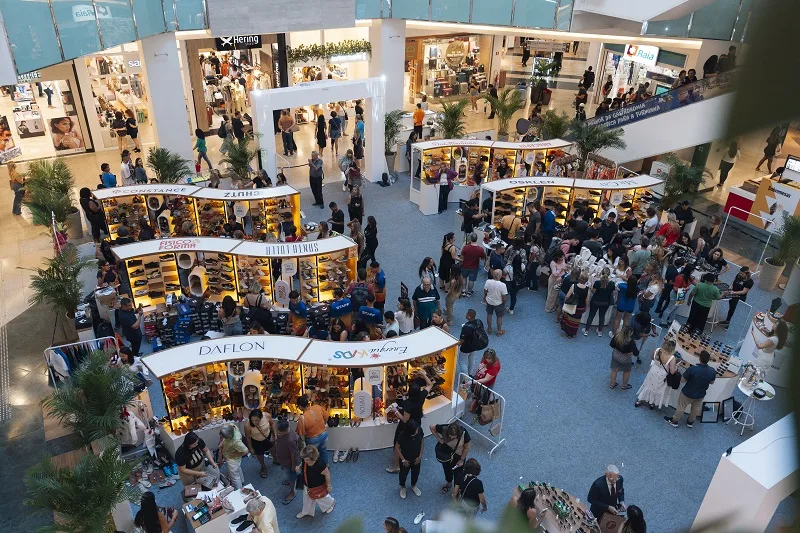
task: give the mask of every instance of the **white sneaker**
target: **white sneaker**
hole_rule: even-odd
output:
[[[418,487],[414,486],[411,486],[411,489],[414,494],[419,497],[420,495],[421,497],[421,491]]]
[[[407,494],[406,488],[404,487],[400,487],[400,497],[403,499],[405,499]]]
[[[598,330],[597,332],[597,336],[600,337],[602,337],[602,331]]]
[[[609,337],[612,338],[614,337],[613,330],[609,330]]]
[[[420,512],[415,518],[414,520],[414,524],[417,525],[421,522],[425,515],[425,513],[424,512]]]
[[[515,314],[514,313],[514,311],[510,309],[509,308],[508,313],[511,315]]]
[[[338,461],[338,453],[340,453],[336,450],[333,450],[332,453],[332,461],[335,463],[339,462]]]

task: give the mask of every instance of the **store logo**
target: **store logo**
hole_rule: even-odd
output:
[[[215,354],[239,353],[250,352],[257,350],[266,351],[266,343],[263,341],[254,341],[252,342],[246,341],[235,343],[226,343],[219,346],[200,346],[198,355],[202,356],[206,355]]]
[[[659,51],[659,47],[639,45],[628,45],[625,54],[625,58],[632,61],[647,64],[652,66],[656,64]]]
[[[330,57],[330,63],[342,63],[362,61],[366,61],[368,58],[366,52],[357,53],[342,55],[335,55]]]
[[[267,245],[266,250],[266,256],[291,256],[317,253],[319,250],[319,244],[316,242],[301,242],[299,243],[284,243],[271,245]]]
[[[388,341],[380,347],[369,349],[342,350],[334,352],[332,358],[335,359],[353,359],[357,358],[380,359],[384,352],[389,353],[406,354],[408,347],[406,346],[396,346],[396,341]]]
[[[200,243],[199,239],[171,239],[169,240],[161,240],[159,246],[159,251],[166,250],[187,250],[196,249]]]
[[[142,66],[140,60],[129,60],[128,63],[128,67],[131,68],[137,68]]]
[[[102,19],[111,19],[112,15],[110,9],[106,6],[97,5],[95,11],[95,6],[91,5],[76,5],[72,7],[72,17],[74,22],[84,22],[93,21],[97,18]]]
[[[231,50],[261,47],[261,35],[240,35],[238,36],[225,36],[216,38],[216,46],[217,50]]]
[[[542,180],[510,180],[508,185],[517,186],[521,186],[532,185],[539,186],[552,185],[556,185],[556,182],[553,180],[540,179]]]
[[[40,79],[41,75],[40,71],[36,70],[37,71],[32,71],[18,76],[18,83],[26,83],[36,79]]]

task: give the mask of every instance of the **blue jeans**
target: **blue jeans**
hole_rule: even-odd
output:
[[[313,445],[318,449],[321,461],[327,466],[328,464],[327,445],[328,435],[326,430],[323,433],[317,436],[313,437],[305,437],[306,445]]]
[[[198,152],[198,156],[196,162],[199,164],[201,160],[205,160],[208,165],[209,169],[213,169],[213,166],[207,154],[207,152]]]
[[[467,352],[459,351],[458,353],[456,371],[456,378],[454,381],[454,389],[458,388],[458,374],[462,373],[472,377],[472,370],[474,367],[474,359],[476,352]]]
[[[285,474],[285,478],[289,483],[293,491],[294,489],[295,482],[297,475],[297,473],[294,468],[281,467]]]

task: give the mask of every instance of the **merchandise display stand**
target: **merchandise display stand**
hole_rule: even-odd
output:
[[[588,155],[588,161],[586,170],[584,172],[584,179],[601,180],[612,180],[616,178],[617,172],[617,166],[615,162],[611,160],[590,152]]]
[[[117,238],[117,231],[125,219],[133,239],[138,237],[138,218],[145,217],[150,221],[160,238],[191,236],[213,236],[224,223],[238,221],[243,222],[248,238],[265,241],[269,232],[277,238],[280,232],[279,225],[283,213],[291,213],[291,219],[299,235],[302,231],[300,213],[300,193],[292,187],[286,186],[256,189],[216,189],[185,184],[150,184],[98,189],[94,194],[102,203],[112,242]],[[188,221],[190,228],[183,228]]]
[[[601,533],[601,528],[594,516],[590,513],[585,503],[573,495],[548,483],[533,481],[526,483],[520,483],[514,490],[514,495],[517,499],[525,489],[535,488],[537,496],[534,503],[538,514],[547,509],[540,527],[545,531],[555,533],[566,533],[576,531],[583,531],[587,533]],[[618,519],[619,528],[625,520],[624,516],[612,515]],[[610,529],[611,532],[617,529]]]
[[[759,402],[771,401],[775,395],[775,389],[767,382],[761,381],[751,385],[743,379],[740,379],[737,386],[740,392],[746,396],[745,402],[735,411],[727,422],[729,424],[733,422],[734,426],[741,425],[742,427],[740,434],[742,436],[746,427],[754,432],[756,420],[755,415],[756,404]],[[754,393],[758,390],[762,391],[764,395],[759,397]]]
[[[601,203],[606,202],[618,209],[618,216],[629,209],[633,209],[640,222],[646,219],[646,209],[652,205],[655,199],[650,190],[655,186],[661,184],[663,180],[647,175],[639,175],[627,178],[606,180],[598,179],[575,179],[573,195],[570,201],[570,206],[577,201],[588,200],[591,208],[599,212]]]
[[[259,406],[274,417],[282,416],[295,423],[300,412],[295,403],[300,394],[308,394],[312,402],[324,406],[337,423],[336,427],[329,426],[328,449],[378,449],[392,447],[396,426],[382,412],[382,405],[389,405],[408,390],[408,378],[417,369],[425,371],[435,385],[424,405],[424,428],[431,424],[447,423],[452,417],[451,401],[456,357],[457,340],[434,326],[406,336],[358,343],[342,343],[279,335],[253,335],[228,337],[191,343],[147,356],[142,360],[162,385],[169,421],[162,429],[162,439],[171,454],[179,447],[188,429],[194,429],[212,448],[216,447],[218,429],[228,420],[243,420],[250,409]],[[353,370],[361,370],[365,378],[353,380]]]
[[[556,214],[556,223],[565,224],[574,180],[571,178],[543,177],[516,178],[507,180],[498,180],[481,185],[481,201],[482,206],[484,191],[493,196],[493,200],[491,216],[491,224],[499,226],[499,220],[504,216],[512,213],[522,217],[526,212],[526,205],[538,200],[544,205],[552,205]]]
[[[453,397],[452,401],[454,414],[451,421],[456,421],[469,428],[471,435],[480,437],[490,444],[489,457],[506,440],[502,435],[503,421],[506,405],[505,397],[499,394],[494,390],[479,383],[465,373],[459,373],[458,378],[458,394]],[[492,412],[491,416],[484,416],[483,407],[488,405]],[[470,410],[474,402],[478,412]]]
[[[496,170],[501,158],[506,158],[513,172],[505,178],[533,176],[540,162],[544,167],[544,172],[548,173],[554,160],[564,156],[567,149],[572,146],[572,143],[561,139],[531,142],[513,142],[497,141],[492,144],[492,175],[487,177],[487,181],[499,180]]]
[[[761,532],[766,531],[780,502],[796,491],[798,487],[795,420],[793,414],[789,414],[722,455],[716,470],[693,523],[692,530],[700,530],[717,523],[734,524],[736,528],[745,531]]]
[[[227,509],[221,505],[217,506],[216,498],[220,495],[220,491],[214,490],[201,494],[207,496],[210,503],[203,499],[196,498],[182,505],[182,510],[185,520],[187,529],[196,533],[228,533],[235,530],[238,526],[230,523],[233,519],[246,513],[246,496],[241,489],[232,491],[221,497],[228,501],[230,509]],[[247,484],[242,489],[251,491],[258,495],[252,484]],[[199,515],[198,519],[193,518]],[[253,531],[251,527],[248,531]]]
[[[754,314],[748,330],[745,334],[739,352],[739,356],[743,362],[752,362],[757,356],[756,340],[760,343],[764,343],[768,337],[768,332],[772,330],[779,318],[771,313],[759,312]],[[775,386],[785,388],[789,386],[791,376],[792,336],[782,350],[775,350],[775,356],[772,364],[765,376],[766,381]]]

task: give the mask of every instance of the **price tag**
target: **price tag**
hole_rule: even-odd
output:
[[[383,376],[382,367],[372,367],[370,368],[365,368],[364,370],[367,382],[372,385],[380,386],[383,381]]]
[[[370,393],[366,391],[360,391],[353,394],[353,412],[356,417],[361,418],[368,418],[372,413],[372,397]]]
[[[234,214],[235,215],[237,219],[242,218],[246,216],[248,211],[247,207],[244,204],[240,203],[236,203],[233,208]]]

